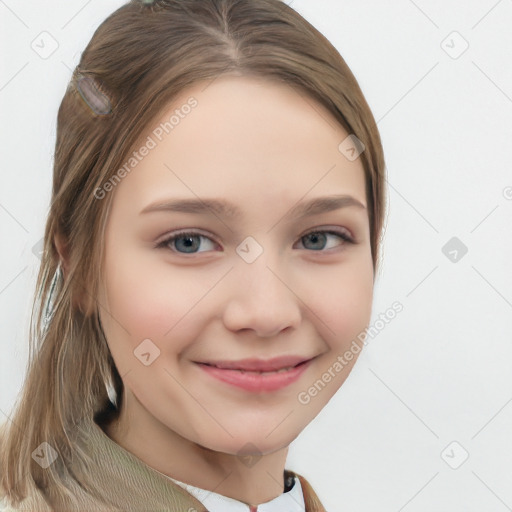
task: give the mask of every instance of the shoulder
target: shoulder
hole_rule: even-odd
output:
[[[24,499],[19,505],[15,507],[7,504],[5,497],[0,497],[0,512],[36,512],[34,511],[43,512],[52,512],[47,503],[29,496]]]
[[[11,507],[6,504],[5,499],[2,499],[0,496],[0,512],[15,512],[16,510],[16,509]]]
[[[306,512],[326,512],[319,498],[306,478],[302,475],[296,472],[289,470],[285,469],[285,476],[297,477],[301,485],[304,500],[305,504],[305,508]]]

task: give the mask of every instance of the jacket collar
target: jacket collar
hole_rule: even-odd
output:
[[[84,419],[78,426],[75,446],[85,456],[89,472],[93,467],[94,481],[89,489],[86,483],[77,488],[75,494],[88,508],[99,507],[101,502],[94,497],[100,498],[111,504],[106,508],[96,509],[112,511],[114,506],[121,510],[166,510],[208,512],[202,503],[180,486],[113,441],[93,419]],[[306,512],[326,512],[318,497],[307,480],[302,476],[285,468],[285,478],[297,476],[302,486]],[[83,483],[84,471],[76,459],[70,471],[75,480]]]

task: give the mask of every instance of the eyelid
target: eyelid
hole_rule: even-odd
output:
[[[184,235],[201,236],[208,239],[217,244],[220,245],[215,237],[197,228],[180,228],[172,231],[164,235],[157,240],[154,245],[155,248],[168,248],[167,244],[174,239]],[[319,226],[308,230],[299,236],[298,241],[309,234],[320,233],[332,234],[341,238],[345,243],[354,244],[358,242],[349,229],[341,226]],[[321,253],[328,252],[328,250],[321,250],[319,251],[310,251]],[[189,253],[192,254],[201,254],[199,253]],[[178,253],[179,254],[187,254],[185,253]],[[177,252],[170,249],[173,252]]]
[[[340,236],[345,235],[351,242],[355,243],[356,241],[355,237],[349,229],[344,227],[338,226],[322,226],[313,228],[300,235],[299,239],[310,234],[319,232],[330,233]]]
[[[217,243],[218,243],[216,239],[212,235],[205,232],[199,229],[195,228],[184,228],[180,229],[174,230],[163,235],[154,243],[155,247],[158,247],[164,243],[168,242],[170,240],[179,236],[188,235],[199,235],[209,239]]]

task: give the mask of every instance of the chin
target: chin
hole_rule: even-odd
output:
[[[212,438],[210,431],[208,437],[197,442],[208,449],[219,452],[242,456],[247,455],[261,456],[287,448],[293,440],[297,438],[300,432],[277,432],[280,427],[276,428],[276,424],[272,428],[266,429],[258,428],[258,426],[251,428],[245,428],[243,424],[242,427],[235,431],[226,427],[233,437],[226,433],[219,437]]]

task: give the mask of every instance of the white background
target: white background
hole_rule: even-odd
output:
[[[328,0],[295,0],[290,4],[334,44],[354,73],[375,116],[383,141],[388,173],[389,212],[384,242],[384,260],[375,290],[372,323],[398,299],[405,308],[369,341],[348,379],[331,402],[292,445],[287,466],[307,477],[329,512],[500,512],[512,509],[512,30],[512,1]],[[0,1],[1,72],[0,85],[2,155],[0,197],[0,328],[0,421],[4,420],[21,386],[27,357],[28,316],[39,260],[31,250],[41,239],[50,196],[56,113],[72,72],[95,28],[124,1],[79,0],[32,2]],[[44,60],[30,46],[46,30],[59,44],[55,52]],[[454,263],[441,249],[454,236],[469,250]],[[451,467],[459,464],[465,451],[469,456],[456,470]]]

